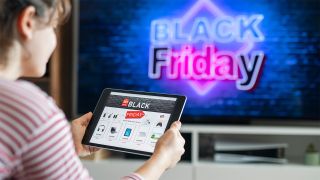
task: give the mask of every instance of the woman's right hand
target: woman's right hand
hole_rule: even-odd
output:
[[[181,127],[181,122],[179,121],[175,121],[171,126],[165,133],[158,141],[156,145],[154,153],[152,158],[161,158],[162,162],[166,169],[174,167],[180,160],[185,151],[184,147],[185,141],[183,137],[181,135],[179,131]]]
[[[179,131],[181,127],[181,122],[176,120],[171,126],[158,141],[156,145],[155,150],[153,154],[148,161],[143,164],[135,173],[141,176],[147,180],[156,180],[160,178],[160,177],[166,169],[174,167],[179,161],[184,152],[185,152],[184,147],[185,141],[181,135]]]

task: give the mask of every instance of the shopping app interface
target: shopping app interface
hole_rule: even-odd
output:
[[[106,145],[141,151],[153,152],[157,141],[164,132],[167,125],[176,102],[176,98],[152,96],[148,95],[131,94],[127,93],[111,92],[111,93],[107,101],[98,123],[90,140],[91,143]]]

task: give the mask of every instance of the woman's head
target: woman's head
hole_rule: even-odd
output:
[[[37,77],[42,76],[45,72],[46,65],[49,58],[56,46],[56,36],[54,32],[55,27],[62,19],[66,17],[70,9],[69,0],[1,0],[0,3],[0,71],[10,68],[15,70],[18,76],[22,76]]]

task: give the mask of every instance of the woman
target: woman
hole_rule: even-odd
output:
[[[90,154],[97,149],[82,146],[81,141],[88,123],[92,117],[92,113],[88,113],[72,122],[70,127],[63,113],[55,104],[51,98],[34,85],[27,82],[16,80],[20,77],[41,77],[45,72],[46,64],[56,45],[56,36],[53,30],[60,20],[67,15],[70,5],[67,0],[0,0],[0,7],[0,179],[91,179],[88,173],[77,156]],[[153,155],[136,172],[123,178],[126,179],[158,179],[166,169],[174,167],[184,152],[184,140],[179,132],[181,124],[178,120],[171,127],[158,141]]]

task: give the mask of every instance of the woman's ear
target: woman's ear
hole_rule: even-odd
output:
[[[35,21],[36,11],[35,7],[31,6],[29,6],[23,10],[18,17],[17,22],[17,28],[19,36],[24,40],[28,40],[32,38],[36,23]]]

